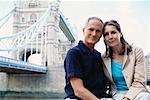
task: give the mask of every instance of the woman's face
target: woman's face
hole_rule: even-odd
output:
[[[122,33],[117,30],[115,26],[111,25],[106,25],[104,31],[104,39],[107,45],[111,47],[115,47],[120,45],[121,43],[120,38],[122,37]]]

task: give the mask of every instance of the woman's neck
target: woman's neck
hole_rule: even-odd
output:
[[[124,52],[124,46],[121,44],[118,45],[114,47],[112,47],[113,55],[122,55]]]

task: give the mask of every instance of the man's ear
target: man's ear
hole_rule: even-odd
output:
[[[82,30],[84,33],[84,28]]]

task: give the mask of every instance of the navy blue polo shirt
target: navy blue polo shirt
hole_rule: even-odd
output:
[[[65,98],[80,99],[76,97],[73,91],[71,84],[69,80],[69,78],[74,76],[75,77],[81,78],[83,81],[84,86],[96,96],[99,98],[104,97],[105,93],[104,93],[106,85],[106,79],[103,71],[103,67],[102,63],[101,54],[97,51],[95,49],[92,51],[81,41],[79,41],[78,45],[73,48],[69,50],[66,56],[64,63],[64,67],[66,74],[65,78],[66,80],[65,92],[66,94]]]

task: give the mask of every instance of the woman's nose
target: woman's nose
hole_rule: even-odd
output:
[[[110,32],[108,36],[110,38],[112,38],[112,34]]]

